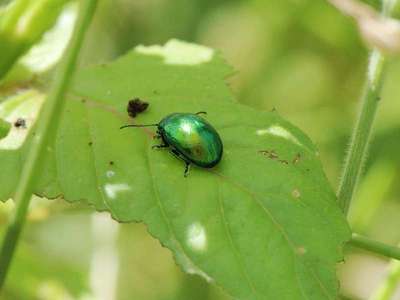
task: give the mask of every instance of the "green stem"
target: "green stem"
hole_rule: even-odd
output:
[[[400,248],[395,246],[387,245],[387,244],[376,241],[363,236],[353,233],[351,241],[350,240],[349,245],[379,254],[388,257],[398,260],[400,260]]]
[[[63,107],[65,101],[64,96],[67,89],[75,68],[78,54],[81,48],[84,36],[94,13],[97,0],[82,0],[78,19],[70,42],[57,73],[55,79],[54,83],[40,115],[35,137],[32,141],[28,155],[24,165],[14,198],[16,205],[16,212],[7,229],[0,252],[0,290],[4,283],[10,263],[15,252],[21,231],[25,222],[27,212],[34,187],[35,179],[39,165],[45,151],[49,138],[51,132],[57,129]]]
[[[373,50],[370,57],[367,80],[365,93],[362,99],[361,110],[353,132],[349,150],[346,158],[342,176],[338,191],[338,195],[339,203],[345,213],[347,214],[355,189],[358,179],[360,175],[367,151],[373,124],[378,106],[383,79],[383,71],[385,63],[385,57],[377,50]]]
[[[365,160],[370,140],[370,136],[378,105],[383,82],[385,65],[385,57],[379,50],[375,49],[371,53],[368,68],[365,91],[361,103],[361,110],[352,134],[349,150],[346,157],[342,175],[337,194],[339,203],[345,214],[347,214],[355,191],[356,186],[362,170],[363,164]],[[386,17],[391,15],[395,6],[396,6],[399,0],[383,0],[382,11],[382,15]]]

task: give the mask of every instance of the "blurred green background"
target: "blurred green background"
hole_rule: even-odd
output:
[[[220,50],[226,59],[238,71],[227,80],[239,102],[263,110],[275,109],[284,117],[305,131],[319,148],[322,162],[332,186],[336,188],[345,151],[356,114],[365,76],[368,53],[351,19],[345,17],[323,0],[134,0],[101,0],[81,57],[82,66],[109,61],[121,55],[138,44],[162,44],[173,37],[206,45]],[[22,299],[171,300],[203,299],[208,300],[230,299],[221,289],[207,284],[197,277],[183,274],[176,266],[170,253],[146,233],[146,228],[141,224],[117,224],[106,214],[94,214],[84,205],[69,205],[60,200],[51,201],[35,199],[27,226],[2,299]],[[358,193],[351,209],[350,221],[355,231],[387,243],[396,244],[400,242],[400,152],[400,61],[393,57],[390,62],[376,124],[374,138]],[[346,262],[339,266],[338,274],[341,280],[341,293],[350,299],[368,299],[384,277],[387,264],[386,259],[348,248],[346,252]],[[0,226],[4,228],[13,205],[10,201],[1,206]],[[379,8],[379,1],[366,1],[372,5]],[[400,293],[392,299],[400,299]]]

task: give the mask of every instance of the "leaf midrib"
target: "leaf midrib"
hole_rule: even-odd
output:
[[[96,162],[96,157],[94,148],[96,144],[97,143],[93,142],[92,146],[88,147],[90,148],[90,152],[93,158],[93,163],[94,177],[96,184],[96,188],[101,199],[104,204],[108,209],[111,213],[113,212],[107,201],[107,197],[105,197],[104,193],[99,183],[99,173],[97,169]],[[90,136],[90,140],[93,141],[95,140],[93,135],[90,117],[89,114],[89,107],[85,103],[84,108],[86,112],[86,116],[88,129],[88,135]]]

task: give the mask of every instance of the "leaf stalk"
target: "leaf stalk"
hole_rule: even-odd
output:
[[[371,252],[398,260],[400,260],[400,248],[395,246],[393,246],[380,242],[371,239],[361,235],[354,233],[353,232],[351,241],[349,243],[351,246],[363,249]]]
[[[380,94],[383,81],[383,77],[385,64],[385,59],[383,55],[379,50],[376,49],[371,52],[367,78],[366,89],[362,98],[361,110],[356,123],[351,140],[349,150],[346,157],[344,168],[337,195],[339,200],[339,203],[344,212],[347,214],[349,209],[350,203],[353,197],[356,186],[362,170],[363,165],[369,145],[371,132],[377,109],[380,98]]]
[[[360,176],[369,146],[371,133],[380,98],[384,78],[386,63],[385,55],[379,49],[375,49],[371,52],[369,61],[364,94],[361,100],[361,109],[354,128],[348,152],[346,156],[345,162],[337,194],[339,203],[345,214],[348,214],[351,201],[354,195],[358,180]],[[398,0],[383,0],[383,16],[390,16]]]

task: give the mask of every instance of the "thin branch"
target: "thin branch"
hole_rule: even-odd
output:
[[[392,258],[398,260],[400,260],[400,248],[395,246],[388,245],[384,243],[377,241],[371,239],[355,233],[353,233],[351,241],[350,240],[349,245],[369,251],[377,254]]]
[[[361,101],[361,109],[353,131],[349,149],[346,157],[342,175],[337,194],[340,205],[345,213],[347,214],[352,199],[361,173],[368,149],[370,141],[370,137],[380,97],[384,77],[386,61],[385,57],[380,50],[374,49],[371,53],[368,68],[368,72],[366,78],[366,86],[364,94]],[[390,14],[393,7],[397,0],[386,0],[383,4],[383,10],[385,14]],[[345,3],[355,2],[352,0],[329,0],[335,2],[347,2]]]

